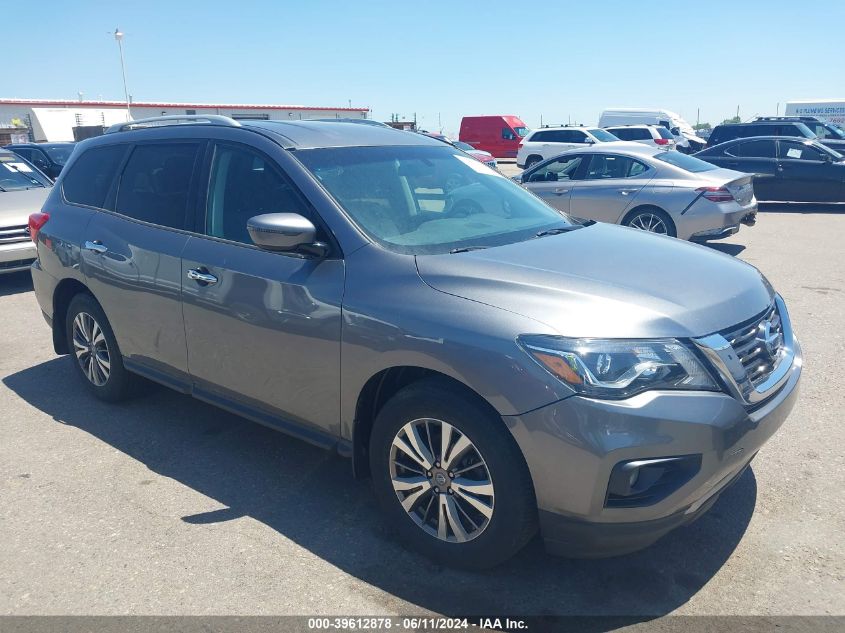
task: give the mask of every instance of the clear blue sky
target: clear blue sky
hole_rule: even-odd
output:
[[[838,0],[813,5],[779,1],[723,0],[606,2],[462,0],[415,2],[360,0],[353,2],[257,0],[142,1],[46,0],[35,5],[15,4],[21,20],[3,34],[4,50],[28,53],[7,58],[0,97],[75,98],[80,90],[87,99],[123,99],[117,44],[107,33],[118,26],[126,33],[125,48],[129,91],[137,101],[233,102],[343,106],[371,106],[374,119],[387,120],[391,113],[417,118],[427,130],[438,129],[438,112],[446,133],[456,133],[463,114],[518,114],[529,126],[570,120],[593,124],[603,108],[613,106],[654,106],[675,110],[694,124],[699,107],[701,120],[716,123],[732,115],[774,114],[777,103],[804,98],[845,98],[845,65],[831,36],[845,24],[845,2]]]

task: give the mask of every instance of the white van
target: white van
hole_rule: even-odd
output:
[[[820,120],[835,124],[841,127],[845,127],[845,99],[826,99],[828,100],[798,101],[790,101],[786,103],[785,116],[814,116]]]
[[[638,124],[656,125],[665,127],[671,131],[675,138],[679,150],[686,152],[693,152],[703,148],[707,141],[697,136],[691,125],[674,112],[663,109],[635,108],[611,108],[603,111],[598,123],[599,127]]]

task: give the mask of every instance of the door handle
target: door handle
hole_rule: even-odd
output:
[[[618,190],[622,195],[626,195],[626,196],[637,191],[637,189],[627,189],[623,188]]]
[[[209,273],[204,269],[190,269],[186,272],[188,278],[197,282],[201,285],[209,285],[218,283],[218,278],[214,275]]]
[[[571,190],[567,188],[557,188],[552,191],[557,195],[561,195],[569,192]]]
[[[103,254],[109,249],[98,240],[93,241],[85,241],[83,245],[84,250],[90,251],[99,254]]]

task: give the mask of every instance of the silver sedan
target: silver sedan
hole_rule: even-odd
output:
[[[741,224],[754,225],[757,209],[750,175],[718,167],[689,155],[631,143],[628,147],[598,147],[568,151],[538,164],[514,179],[550,205],[577,218],[619,224],[689,240],[702,241],[723,238],[738,232]]]

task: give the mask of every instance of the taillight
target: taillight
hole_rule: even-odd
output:
[[[654,140],[657,145],[667,145],[668,143],[668,139],[660,138],[658,138]]]
[[[33,242],[37,242],[38,233],[50,218],[50,213],[38,212],[30,215],[28,223],[28,230],[30,237]]]
[[[734,200],[734,197],[728,189],[724,187],[702,187],[695,190],[700,193],[701,193],[703,197],[713,202],[729,202]]]

